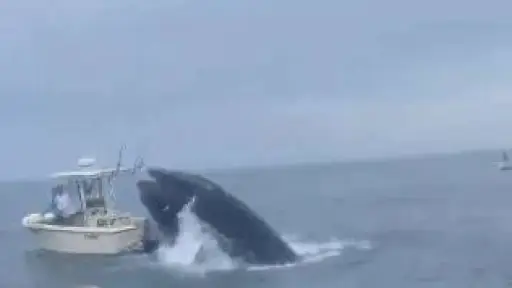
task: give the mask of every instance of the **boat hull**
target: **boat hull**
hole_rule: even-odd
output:
[[[129,225],[122,227],[71,227],[43,224],[29,224],[25,225],[32,234],[40,249],[62,253],[79,254],[115,255],[138,250],[142,244],[144,233],[143,218],[138,225]]]

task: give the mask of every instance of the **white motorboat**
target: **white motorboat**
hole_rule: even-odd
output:
[[[127,168],[121,167],[121,149],[117,168],[95,168],[95,159],[85,158],[79,159],[78,163],[79,169],[74,171],[56,173],[51,176],[60,183],[55,187],[60,187],[78,202],[78,212],[65,219],[67,221],[57,221],[58,217],[53,212],[30,214],[23,218],[22,223],[34,236],[41,249],[64,253],[83,254],[104,254],[113,255],[142,249],[144,237],[147,227],[147,220],[143,217],[135,217],[126,212],[122,212],[114,209],[115,198],[114,193],[114,181],[119,174],[130,174],[142,168],[142,161],[136,162],[133,168]]]

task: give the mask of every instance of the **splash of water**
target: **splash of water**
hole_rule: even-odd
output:
[[[193,201],[182,210],[178,216],[180,221],[180,233],[177,238],[175,243],[172,247],[168,246],[161,247],[157,252],[157,256],[161,264],[186,272],[198,273],[203,274],[210,271],[219,270],[230,270],[236,268],[235,262],[219,248],[216,241],[210,234],[206,233],[202,224],[190,210]]]
[[[205,230],[203,225],[199,219],[190,211],[193,201],[183,209],[179,214],[180,224],[180,233],[176,240],[175,245],[171,246],[163,246],[157,252],[157,256],[160,264],[166,267],[183,272],[204,275],[209,272],[230,270],[242,268],[220,249],[215,239]],[[247,267],[249,271],[283,268],[288,268],[305,264],[319,262],[331,257],[339,256],[344,248],[351,247],[362,250],[367,250],[372,248],[368,241],[343,241],[336,239],[321,243],[317,242],[307,242],[301,241],[295,237],[285,236],[284,239],[291,247],[302,259],[299,263],[295,263],[283,265],[260,265]]]

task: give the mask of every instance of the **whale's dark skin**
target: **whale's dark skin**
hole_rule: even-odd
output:
[[[159,168],[148,168],[147,171],[152,180],[141,180],[137,182],[140,199],[158,226],[161,233],[173,239],[180,231],[178,214],[187,204],[191,203],[191,210],[202,222],[207,224],[213,231],[222,249],[232,257],[251,264],[283,264],[298,261],[298,256],[271,227],[244,203],[225,191],[221,186],[199,175],[178,171],[171,171]],[[155,240],[148,243],[148,251],[156,248],[159,244]]]

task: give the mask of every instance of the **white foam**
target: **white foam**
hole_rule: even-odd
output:
[[[163,246],[158,250],[157,255],[160,265],[173,270],[200,275],[204,275],[209,272],[218,271],[223,271],[236,269],[241,267],[218,247],[217,243],[211,235],[204,230],[202,224],[190,210],[190,204],[179,214],[181,231],[174,246]],[[345,248],[350,247],[362,250],[372,249],[370,243],[367,241],[345,240],[333,239],[324,242],[302,241],[297,237],[289,236],[283,236],[285,240],[297,254],[301,256],[302,260],[297,263],[282,265],[270,265],[250,266],[246,268],[250,271],[289,268],[294,266],[320,262],[328,258],[339,256]]]
[[[302,259],[300,262],[282,265],[262,265],[249,267],[248,270],[252,271],[256,271],[274,269],[279,269],[295,267],[295,266],[321,262],[329,258],[339,256],[345,248],[355,248],[361,250],[366,250],[371,249],[370,241],[343,240],[339,240],[335,238],[325,242],[311,241],[300,241],[297,237],[287,236],[283,236],[285,240],[291,247]]]
[[[203,274],[210,271],[221,270],[230,270],[236,268],[236,266],[229,256],[222,252],[219,248],[216,241],[207,233],[205,233],[201,223],[190,210],[191,203],[182,210],[179,215],[180,221],[180,233],[175,243],[172,247],[166,246],[161,247],[157,252],[157,256],[160,263],[168,267],[180,270],[186,272]]]

